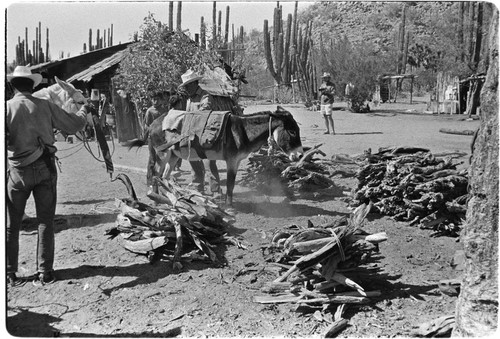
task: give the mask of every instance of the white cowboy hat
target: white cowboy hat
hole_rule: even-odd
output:
[[[43,78],[41,74],[33,73],[35,74],[33,74],[28,66],[17,66],[14,70],[12,74],[7,75],[7,80],[9,83],[12,79],[17,78],[26,78],[31,79],[34,83],[33,88],[40,84]]]
[[[331,74],[327,72],[324,72],[322,76],[322,78],[330,78],[331,76]]]
[[[199,75],[195,72],[193,70],[189,70],[186,72],[181,76],[182,82],[181,86],[184,85],[185,85],[194,81],[197,81],[203,78],[203,77]]]

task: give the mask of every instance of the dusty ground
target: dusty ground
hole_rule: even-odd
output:
[[[308,219],[317,224],[348,213],[348,193],[357,183],[352,177],[334,177],[337,187],[333,196],[300,199],[291,203],[275,203],[260,195],[238,186],[235,192],[237,220],[229,234],[239,237],[249,248],[241,249],[231,245],[218,248],[221,266],[204,261],[184,261],[182,272],[174,272],[170,262],[164,261],[149,264],[146,258],[126,251],[116,239],[110,241],[104,234],[106,229],[113,225],[117,214],[113,199],[128,195],[122,183],[111,181],[103,166],[79,145],[58,142],[62,167],[59,180],[56,234],[56,269],[59,280],[54,284],[36,288],[30,284],[6,291],[6,327],[11,335],[36,337],[67,336],[104,336],[259,337],[281,336],[290,337],[321,337],[329,327],[329,323],[316,318],[311,314],[296,313],[291,304],[265,305],[252,302],[252,296],[263,294],[258,290],[263,284],[276,278],[279,273],[264,262],[261,248],[269,244],[274,230],[295,224],[306,226]],[[367,290],[382,290],[382,296],[365,306],[349,307],[344,315],[350,324],[339,336],[344,337],[408,336],[419,324],[453,312],[457,298],[441,294],[435,285],[439,280],[456,278],[461,273],[451,269],[450,262],[460,244],[456,238],[431,237],[431,231],[423,230],[377,215],[370,215],[363,228],[369,232],[386,231],[390,240],[380,245],[380,254],[370,266],[376,270],[376,274],[353,277]],[[434,153],[459,151],[469,154],[470,136],[442,134],[438,129],[473,130],[479,126],[479,121],[465,121],[463,116],[416,114],[425,110],[425,103],[412,104],[385,104],[368,114],[355,114],[342,110],[343,104],[338,104],[335,117],[337,135],[323,135],[322,117],[298,104],[285,106],[293,113],[300,125],[304,145],[311,146],[322,143],[321,149],[329,157],[335,154],[357,155],[370,147],[375,153],[379,147],[402,145],[427,147]],[[33,226],[26,226],[21,234],[20,275],[34,274],[34,252],[36,237]],[[132,152],[117,144],[112,158],[117,166],[115,174],[122,172],[124,167],[145,168],[147,156],[146,148]],[[127,171],[141,199],[147,203],[144,173],[138,171]],[[245,112],[272,109],[272,106],[248,106]],[[185,161],[181,180],[189,180],[188,165]],[[32,217],[35,209],[31,200],[27,212]],[[467,165],[467,157],[457,159]],[[245,170],[246,163],[241,165],[240,174]]]

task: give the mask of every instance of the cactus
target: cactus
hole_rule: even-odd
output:
[[[206,49],[206,27],[204,22],[204,18],[202,15],[200,25],[200,45],[201,49]]]
[[[182,21],[181,23],[182,17],[182,1],[178,1],[177,8],[177,20],[176,25],[177,23],[177,29],[178,31],[182,31]]]
[[[268,20],[264,20],[264,33],[263,31],[264,45],[265,55],[268,68],[273,78],[277,81],[278,81],[276,73],[273,65],[273,61],[271,51],[270,35],[268,25]]]
[[[173,17],[174,5],[173,1],[170,1],[169,3],[168,20],[168,26],[169,30],[173,30]]]
[[[269,27],[268,20],[264,20],[264,44],[265,56],[268,69],[275,81],[276,85],[283,85],[292,86],[292,76],[296,79],[300,91],[306,100],[311,100],[315,95],[317,88],[315,64],[313,58],[312,21],[308,22],[304,27],[299,27],[297,19],[297,14],[298,2],[295,2],[294,14],[288,14],[286,22],[286,28],[282,18],[282,7],[278,4],[274,11],[273,19],[272,36]]]

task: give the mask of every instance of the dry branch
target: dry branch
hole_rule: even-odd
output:
[[[430,228],[440,234],[457,236],[460,230],[461,221],[465,216],[465,206],[468,184],[467,171],[457,171],[457,165],[451,157],[441,158],[436,157],[427,150],[416,147],[384,149],[374,155],[368,152],[365,163],[359,168],[357,175],[358,185],[354,197],[354,204],[360,204],[368,200],[372,201],[376,210],[381,214],[388,215],[399,221],[409,221],[411,225],[418,225],[422,228]]]
[[[259,151],[250,155],[246,171],[243,175],[239,183],[244,186],[254,188],[265,194],[286,196],[291,198],[304,192],[315,191],[332,187],[335,183],[329,178],[334,175],[339,164],[334,161],[313,158],[316,155],[325,156],[325,153],[320,150],[321,143],[307,150],[303,156],[297,161],[291,161],[285,153],[272,147],[266,146],[262,147]]]
[[[293,303],[299,305],[323,305],[323,312],[330,311],[329,305],[339,305],[337,311],[342,310],[342,304],[366,304],[373,298],[381,295],[380,291],[368,291],[343,272],[339,272],[345,267],[351,267],[355,273],[357,267],[367,262],[373,252],[378,252],[378,244],[388,239],[384,232],[369,234],[361,229],[361,225],[371,208],[371,204],[358,207],[351,215],[349,219],[342,218],[333,222],[329,222],[322,226],[314,226],[310,221],[308,227],[291,230],[279,230],[272,239],[272,243],[268,248],[269,253],[265,260],[280,261],[278,266],[286,270],[273,281],[267,283],[260,291],[270,295],[254,296],[253,301],[266,304],[281,303]],[[333,318],[339,322],[339,330],[345,325],[346,321],[339,317]],[[338,331],[332,326],[331,334]],[[277,257],[274,252],[281,252]]]
[[[211,260],[217,262],[217,257],[213,249],[216,243],[226,242],[226,233],[228,226],[234,222],[234,218],[223,210],[211,199],[195,191],[183,188],[171,181],[165,181],[155,178],[158,194],[151,190],[147,195],[155,204],[149,205],[143,202],[138,202],[135,194],[129,194],[133,188],[129,178],[125,174],[120,174],[122,182],[126,183],[130,198],[117,199],[116,203],[120,210],[115,226],[105,232],[111,239],[119,235],[124,239],[122,245],[128,250],[135,253],[147,255],[150,259],[159,257],[163,255],[173,255],[173,262],[174,268],[181,268],[181,256],[195,249],[199,250]]]

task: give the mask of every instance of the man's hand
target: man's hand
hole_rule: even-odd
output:
[[[94,105],[90,104],[87,104],[83,105],[83,108],[87,114],[91,114],[97,116],[98,116],[98,112]]]

